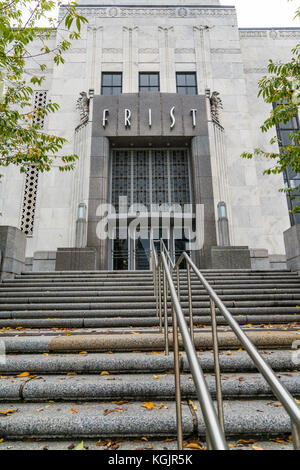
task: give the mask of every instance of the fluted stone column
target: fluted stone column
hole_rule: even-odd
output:
[[[98,258],[97,263],[97,269],[108,269],[108,240],[102,240],[97,237],[97,226],[100,220],[100,216],[96,214],[99,205],[108,203],[109,199],[109,140],[105,137],[96,137],[92,137],[91,152],[90,177],[88,212],[87,243],[87,247],[92,247],[97,249]]]

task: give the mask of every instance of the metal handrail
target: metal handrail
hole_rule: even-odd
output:
[[[187,254],[183,252],[176,263],[173,262],[163,240],[160,241],[161,253],[159,259],[152,242],[153,270],[156,285],[154,290],[157,297],[157,312],[160,317],[160,326],[162,323],[161,296],[161,281],[160,270],[163,269],[164,283],[165,336],[166,342],[166,354],[168,354],[168,343],[167,302],[165,284],[166,279],[170,292],[172,304],[172,314],[174,310],[177,315],[173,315],[173,338],[175,327],[177,331],[177,323],[174,327],[174,321],[178,320],[184,346],[189,362],[206,426],[208,443],[210,448],[218,449],[221,441],[215,442],[214,435],[217,429],[218,439],[223,434],[223,445],[226,444],[224,432],[223,402],[221,384],[216,315],[215,310],[217,305],[219,310],[253,361],[255,365],[267,382],[274,394],[281,403],[291,419],[294,449],[300,450],[300,409],[290,393],[281,383],[271,368],[263,358],[257,349],[233,317],[222,301]],[[193,326],[190,270],[191,268],[209,295],[211,312],[216,385],[219,422],[211,411],[212,402],[201,367],[199,365],[193,342]],[[190,330],[189,334],[180,303],[180,286],[179,267],[185,259],[187,270],[187,278],[189,298]],[[172,274],[176,270],[177,275],[177,294],[173,283]],[[194,360],[200,368],[195,367]]]
[[[177,421],[178,443],[178,449],[181,450],[183,445],[182,438],[181,404],[180,387],[179,353],[178,342],[178,325],[194,382],[197,395],[201,408],[206,427],[208,444],[210,448],[217,450],[227,450],[227,446],[222,426],[219,421],[214,406],[202,369],[199,363],[195,349],[189,332],[186,324],[184,315],[176,291],[165,253],[166,249],[164,245],[160,244],[162,248],[159,259],[155,256],[156,252],[153,242],[152,245],[152,252],[153,272],[162,269],[164,280],[164,305],[166,314],[167,295],[166,288],[168,284],[172,305],[173,329],[174,364],[176,392],[176,409]],[[155,292],[157,292],[161,286],[155,287]],[[166,322],[165,324],[165,332],[168,338],[168,331],[166,331]],[[169,260],[173,267],[173,262],[170,258]],[[157,274],[155,274],[153,279],[157,279]],[[165,353],[168,354],[168,349]]]

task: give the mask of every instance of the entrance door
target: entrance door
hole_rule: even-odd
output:
[[[151,221],[151,210],[155,213],[154,207],[179,205],[182,209],[185,204],[191,204],[191,189],[189,169],[189,157],[187,148],[147,149],[114,149],[112,155],[111,194],[111,202],[114,206],[117,219],[124,215],[127,206],[127,215],[130,216],[130,207],[135,204],[143,205]],[[156,250],[160,253],[160,246],[157,240],[163,237],[165,244],[173,259],[175,259],[179,241],[174,241],[172,233],[165,233],[161,225],[152,231],[149,229],[147,238],[147,232],[140,238],[117,239],[112,241],[112,269],[117,270],[150,270],[151,250],[151,239],[155,240]]]

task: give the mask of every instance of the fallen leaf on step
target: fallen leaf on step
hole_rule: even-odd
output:
[[[116,412],[123,412],[123,408],[116,408],[114,409],[108,409],[104,410],[104,416],[105,416],[111,413]]]
[[[100,376],[109,375],[109,372],[107,371],[102,371],[100,374]]]
[[[86,351],[80,351],[79,354],[88,354],[88,352]]]
[[[4,438],[1,438],[0,441],[0,443],[4,442]]]
[[[252,445],[252,449],[256,451],[263,451],[264,449],[258,446],[254,445]]]
[[[69,376],[73,375],[77,375],[77,373],[75,372],[68,372],[67,375]]]
[[[296,399],[295,398],[295,402],[299,405],[300,405],[300,400]]]
[[[244,377],[240,377],[238,380],[241,382],[245,381],[245,378]]]
[[[72,450],[84,450],[84,443],[82,440],[82,442],[73,448]]]
[[[17,412],[17,410],[9,409],[8,410],[2,411],[0,413],[1,415],[5,415],[12,414],[16,412]]]
[[[78,412],[78,410],[74,408],[72,408],[68,411],[73,414],[77,414]]]
[[[148,438],[146,437],[141,437],[141,440],[143,440],[147,442],[148,442]]]
[[[156,405],[152,402],[143,402],[145,403],[141,406],[144,407],[149,410],[156,409]]]
[[[246,445],[257,442],[253,439],[245,440],[246,439],[241,439],[236,442],[239,444],[244,444]]]
[[[186,448],[188,448],[198,450],[204,450],[204,448],[198,444],[194,443],[190,443],[183,446]]]
[[[153,375],[154,380],[155,379],[159,379],[166,376],[168,374],[161,374],[159,375]]]
[[[154,448],[150,445],[149,445],[144,448],[146,449],[152,449]]]
[[[227,351],[226,354],[226,355],[230,356],[228,355],[232,355],[232,352],[231,351]]]
[[[35,410],[38,412],[40,412],[44,410],[44,408],[40,408]]]
[[[21,373],[15,376],[18,377],[26,377],[30,375],[30,372],[25,372]]]
[[[110,403],[120,405],[126,404],[130,404],[131,403],[127,400],[121,400],[119,401],[113,401]]]
[[[281,439],[277,438],[272,438],[269,440],[277,443],[284,444],[285,444],[286,446],[287,442]]]

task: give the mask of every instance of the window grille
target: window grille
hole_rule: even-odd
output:
[[[119,209],[119,196],[127,196],[128,207],[134,203],[144,204],[149,210],[151,204],[166,204],[170,205],[175,204],[183,205],[191,202],[189,171],[188,155],[187,150],[183,149],[143,149],[139,150],[117,150],[113,151],[112,162],[112,194],[111,201],[117,212]]]
[[[35,216],[39,174],[38,170],[35,166],[31,165],[27,169],[25,177],[25,185],[22,208],[21,221],[21,229],[28,237],[33,235],[34,222]],[[34,109],[42,108],[46,105],[47,99],[47,91],[36,91],[34,95]],[[39,124],[42,129],[44,126],[44,116],[39,116],[35,115],[33,121],[34,124]]]

